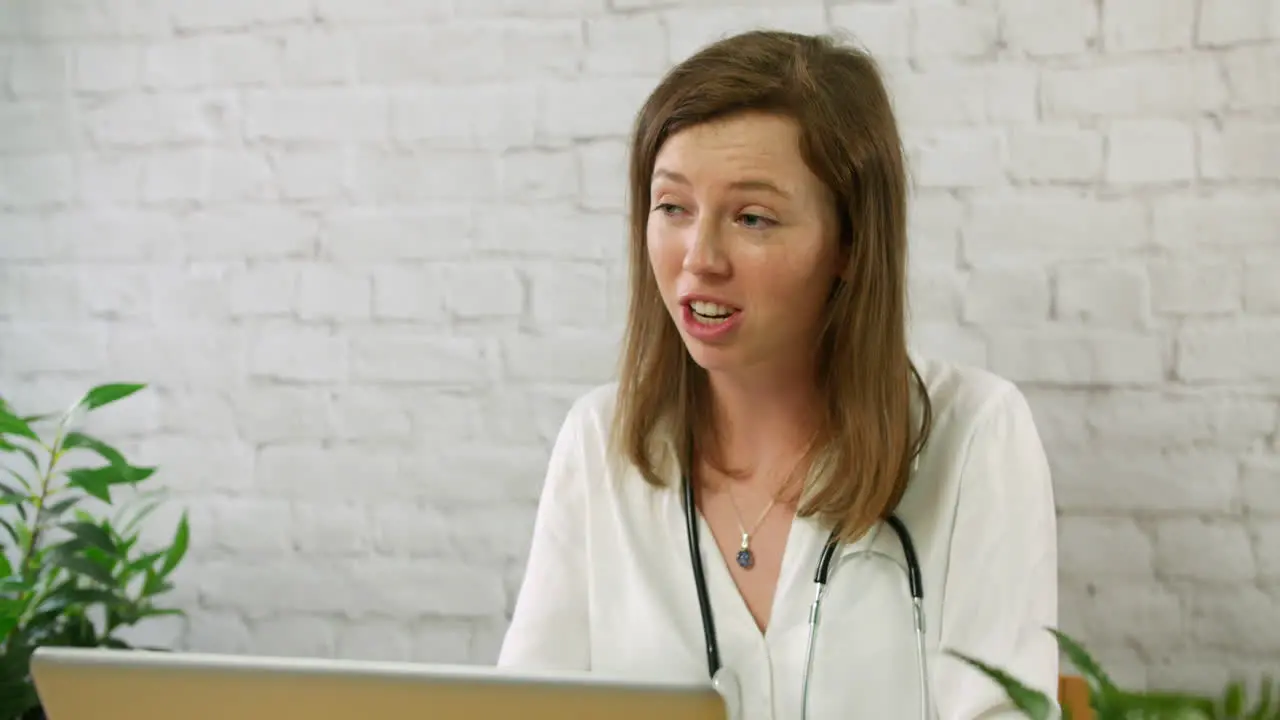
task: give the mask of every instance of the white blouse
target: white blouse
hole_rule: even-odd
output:
[[[934,426],[897,513],[912,535],[922,572],[931,698],[938,720],[1018,718],[995,683],[944,652],[954,649],[1002,668],[1056,699],[1059,664],[1058,646],[1046,628],[1058,625],[1056,518],[1049,468],[1027,401],[1013,384],[982,370],[918,360],[933,406]],[[552,450],[524,579],[497,664],[506,668],[583,670],[646,680],[698,681],[707,679],[704,637],[689,557],[679,479],[673,476],[670,488],[652,489],[633,469],[605,460],[615,387],[608,384],[585,394],[571,409]],[[909,720],[919,717],[919,681],[911,601],[904,572],[897,562],[860,551],[872,546],[900,560],[904,557],[893,532],[885,526],[837,553],[818,625],[810,693],[810,718]],[[701,523],[705,571],[723,663],[738,676],[744,720],[798,719],[815,566],[830,531],[815,520],[796,518],[787,541],[771,618],[762,634],[742,600],[705,522]]]

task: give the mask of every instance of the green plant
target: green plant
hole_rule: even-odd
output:
[[[157,598],[173,588],[168,578],[186,554],[189,535],[187,515],[183,513],[169,545],[149,550],[140,543],[140,523],[159,504],[155,496],[138,491],[138,485],[152,476],[156,468],[133,466],[118,449],[76,429],[79,420],[90,412],[130,396],[145,386],[136,384],[110,384],[93,387],[63,414],[22,416],[0,397],[0,576],[0,719],[17,720],[44,717],[28,671],[31,654],[40,646],[129,648],[117,633],[148,618],[182,612],[156,605]],[[130,500],[120,499],[130,489]]]
[[[1280,720],[1280,685],[1265,677],[1261,683],[1259,700],[1251,704],[1247,701],[1245,687],[1241,682],[1232,682],[1219,697],[1157,691],[1134,691],[1121,688],[1079,642],[1062,632],[1051,629],[1063,653],[1084,679],[1089,689],[1090,704],[1098,720]],[[1000,685],[1016,708],[1033,720],[1048,720],[1054,716],[1056,704],[1049,696],[1026,685],[1005,671],[967,655],[950,650],[949,654],[972,666]],[[1064,709],[1063,718],[1071,720],[1069,712]]]

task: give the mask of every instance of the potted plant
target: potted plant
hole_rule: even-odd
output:
[[[35,720],[44,716],[29,673],[29,659],[38,646],[129,648],[119,631],[152,617],[183,613],[156,603],[173,586],[168,577],[185,557],[190,529],[185,511],[169,544],[151,549],[140,543],[142,520],[158,505],[155,497],[138,491],[138,486],[153,475],[155,468],[132,465],[118,449],[77,429],[80,420],[91,412],[138,392],[144,385],[116,383],[93,387],[63,413],[50,415],[21,415],[0,397],[0,720]]]
[[[1260,696],[1255,703],[1247,700],[1244,684],[1231,682],[1219,697],[1157,691],[1134,691],[1119,687],[1082,645],[1064,633],[1051,629],[1062,651],[1087,684],[1090,704],[1098,720],[1280,720],[1280,684],[1264,678],[1260,687]],[[1013,705],[1031,720],[1049,720],[1055,717],[1057,704],[1043,693],[1027,686],[1015,677],[978,659],[953,651],[949,654],[967,663],[1000,685]],[[1071,720],[1070,713],[1064,709],[1062,717]]]

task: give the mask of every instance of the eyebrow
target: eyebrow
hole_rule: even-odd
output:
[[[741,190],[759,190],[773,193],[784,198],[791,198],[790,194],[772,182],[764,179],[747,179],[732,182],[729,188]],[[654,179],[664,178],[680,184],[691,185],[690,181],[683,175],[677,172],[657,168],[653,174]]]

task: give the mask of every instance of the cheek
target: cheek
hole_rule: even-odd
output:
[[[683,246],[679,238],[674,232],[664,231],[651,225],[647,231],[646,243],[649,260],[655,276],[660,287],[665,289],[673,283],[681,271],[683,264]]]

